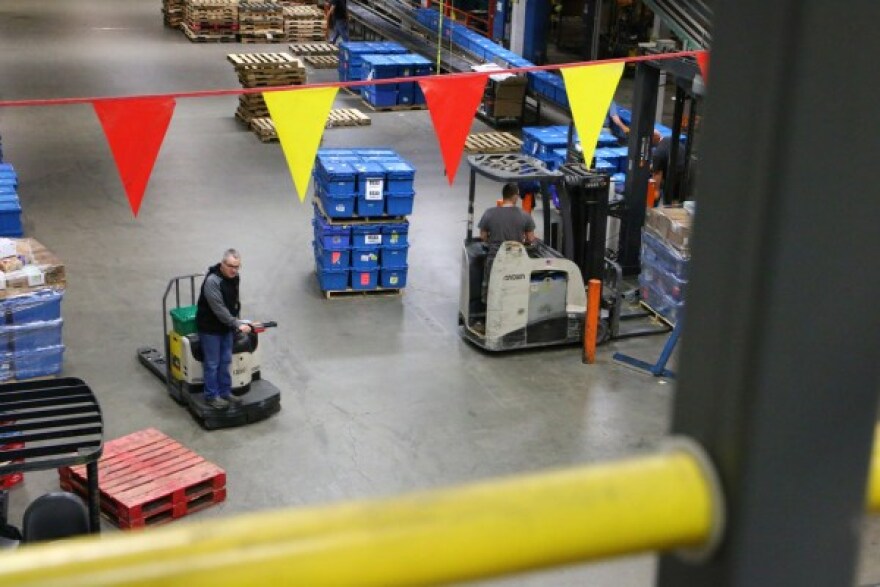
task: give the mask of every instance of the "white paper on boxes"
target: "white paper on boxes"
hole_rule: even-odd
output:
[[[17,253],[17,248],[16,243],[14,240],[6,238],[0,238],[0,258],[15,256]]]

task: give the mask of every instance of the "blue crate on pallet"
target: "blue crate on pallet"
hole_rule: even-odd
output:
[[[62,334],[63,318],[49,321],[35,322],[13,325],[0,326],[0,350],[6,349],[13,352],[24,352],[46,347],[58,346],[62,344]]]
[[[10,298],[0,301],[0,324],[15,325],[37,322],[53,321],[61,318],[61,303],[65,292],[47,289]]]
[[[326,246],[317,242],[313,242],[316,260],[324,267],[337,269],[350,267],[351,263],[351,250],[349,247],[340,245],[332,245]]]
[[[409,246],[408,244],[387,244],[382,247],[381,256],[381,268],[397,268],[406,266]]]
[[[13,237],[19,237],[23,236],[23,229],[21,219],[21,207],[18,199],[10,199],[6,200],[0,199],[0,236]]]
[[[354,195],[357,190],[356,186],[357,172],[351,164],[344,161],[335,161],[325,158],[319,156],[318,165],[316,171],[317,175],[316,179],[322,186],[323,191],[330,195]]]
[[[390,193],[386,194],[386,214],[390,216],[406,216],[413,213],[415,191],[409,193]]]
[[[678,251],[655,236],[649,231],[642,229],[641,236],[641,255],[642,263],[647,263],[672,274],[681,280],[687,280],[687,271],[690,260]]]
[[[352,269],[373,269],[379,267],[380,246],[352,246],[351,251],[351,265]]]
[[[641,271],[639,276],[640,284],[648,284],[652,286],[661,293],[677,303],[683,302],[687,285],[687,280],[676,274],[668,270],[654,259],[650,258],[646,258],[641,260]]]
[[[311,220],[314,227],[315,240],[325,246],[350,246],[351,242],[351,226],[347,225],[332,225],[327,222],[315,207],[315,217]]]
[[[405,160],[399,157],[394,160],[382,161],[382,165],[385,171],[386,183],[385,189],[387,194],[411,194],[414,190],[415,167]]]
[[[374,107],[383,108],[397,106],[398,93],[395,85],[389,85],[387,86],[370,86],[362,88],[361,96],[369,104]]]
[[[597,141],[597,147],[613,147],[618,146],[618,139],[611,133],[604,130],[600,134]]]
[[[408,238],[409,224],[405,222],[400,223],[389,223],[382,226],[383,244],[398,245],[408,244]]]
[[[397,84],[397,101],[398,105],[411,105],[415,104],[416,96],[416,82],[406,82]]]
[[[356,197],[354,193],[350,194],[328,194],[324,192],[321,184],[316,182],[315,187],[315,193],[319,199],[326,215],[330,218],[350,218],[354,216]]]
[[[351,271],[351,289],[358,291],[373,290],[378,287],[379,268],[365,269],[352,269]]]
[[[407,279],[408,267],[404,266],[405,267],[391,268],[383,268],[380,272],[380,285],[382,288],[393,289],[400,289],[405,288]]]
[[[654,285],[650,283],[644,283],[640,275],[639,282],[640,287],[639,290],[641,298],[645,303],[662,316],[673,323],[677,322],[684,305],[684,301],[676,301],[663,293]]]
[[[382,166],[372,161],[363,159],[353,165],[357,172],[357,185],[358,193],[356,207],[357,214],[364,217],[381,216],[385,211],[384,192],[385,174]]]
[[[594,163],[593,168],[597,171],[608,173],[615,173],[617,169],[617,165],[604,159],[597,158]]]
[[[383,232],[381,224],[369,224],[365,225],[357,225],[352,228],[353,247],[364,247],[368,248],[381,246],[383,243]]]
[[[61,374],[63,366],[63,355],[65,348],[62,344],[32,351],[12,354],[12,361],[15,379],[27,379]]]
[[[316,266],[316,271],[321,291],[339,291],[346,290],[349,285],[349,280],[350,270],[347,268],[339,268],[325,267],[319,261]]]

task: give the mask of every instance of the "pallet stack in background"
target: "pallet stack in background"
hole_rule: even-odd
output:
[[[173,28],[180,28],[184,19],[185,4],[184,0],[163,0],[163,6],[162,10],[163,16],[163,21],[166,26]]]
[[[284,6],[276,2],[255,2],[241,1],[238,7],[239,39],[241,43],[279,43],[285,41]]]
[[[240,54],[228,54],[227,59],[234,67],[243,88],[275,87],[279,86],[300,85],[306,83],[306,70],[301,60],[286,53],[244,53]],[[255,119],[269,117],[269,112],[262,93],[253,93],[239,96],[239,106],[234,116],[246,124],[259,136],[259,128],[251,122]]]
[[[693,214],[686,208],[670,207],[648,208],[644,227],[642,231],[640,289],[642,301],[654,311],[674,324],[684,306],[690,256],[689,243]]]
[[[398,292],[406,286],[409,224],[406,218],[413,211],[415,168],[391,149],[321,149],[318,153],[313,177],[314,187],[314,250],[319,286],[328,298],[353,292]]]
[[[288,42],[300,43],[319,42],[326,40],[326,22],[323,10],[313,5],[290,5],[283,7],[285,36]]]
[[[239,26],[238,7],[238,0],[185,0],[183,21],[180,26],[186,36],[193,42],[226,42],[235,41]]]

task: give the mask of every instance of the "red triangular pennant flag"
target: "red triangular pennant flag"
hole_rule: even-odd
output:
[[[701,51],[696,53],[696,59],[705,84],[708,82],[709,60],[709,51]]]
[[[93,106],[105,133],[133,213],[137,217],[145,189],[172,116],[175,105],[174,99],[169,97],[153,98],[112,99],[93,102]]]
[[[427,77],[418,81],[425,96],[441,151],[449,183],[453,184],[459,163],[472,122],[483,95],[488,74],[476,74],[457,77],[435,76]]]

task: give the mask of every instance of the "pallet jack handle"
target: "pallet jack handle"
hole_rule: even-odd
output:
[[[267,329],[277,327],[277,321],[266,321],[264,322],[255,322],[250,324],[254,332],[258,333],[262,333]]]

